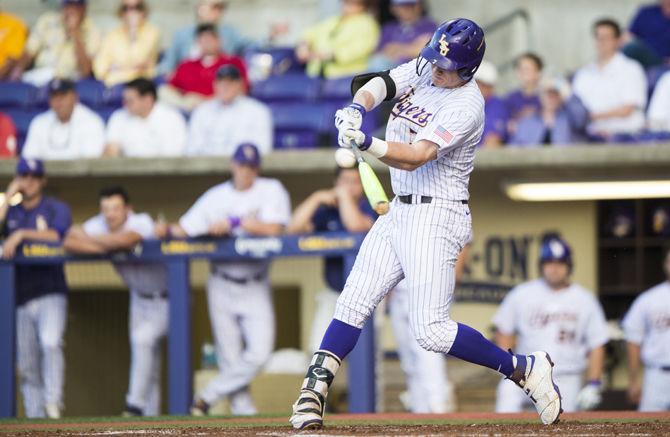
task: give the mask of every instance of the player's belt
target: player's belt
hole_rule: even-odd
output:
[[[242,278],[231,276],[223,272],[213,269],[212,273],[227,281],[235,283],[240,285],[244,285],[250,282],[258,282],[264,280],[267,276],[266,272],[262,272],[246,278]]]
[[[409,195],[405,195],[397,196],[400,202],[407,204],[428,204],[433,201],[433,197],[429,196],[415,195],[411,194]],[[468,200],[458,200],[455,202],[459,202],[462,204],[468,204]]]

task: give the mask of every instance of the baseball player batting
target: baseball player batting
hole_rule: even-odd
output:
[[[552,379],[553,364],[547,352],[535,352],[529,355],[514,355],[498,347],[472,328],[451,319],[449,313],[455,282],[454,268],[458,255],[472,237],[468,187],[476,146],[480,140],[484,121],[484,100],[472,78],[484,56],[485,42],[482,29],[470,19],[457,19],[442,23],[417,58],[390,71],[357,76],[352,81],[353,103],[336,113],[335,124],[339,131],[339,146],[348,147],[353,143],[390,166],[392,186],[395,196],[390,212],[377,220],[365,239],[337,303],[334,318],[325,333],[319,350],[315,352],[289,420],[296,429],[317,429],[322,427],[327,392],[343,360],[354,347],[365,323],[384,296],[404,278],[409,292],[410,324],[414,337],[424,349],[448,354],[495,370],[516,383],[534,402],[543,424],[558,422],[561,411],[560,394]],[[360,130],[363,117],[383,101],[401,97],[391,113],[386,130],[386,141],[367,135]]]

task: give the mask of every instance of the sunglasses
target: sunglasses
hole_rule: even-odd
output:
[[[121,6],[121,11],[124,12],[132,11],[134,10],[138,11],[142,11],[146,10],[144,4],[139,3],[141,4],[128,5],[130,4],[125,4]]]

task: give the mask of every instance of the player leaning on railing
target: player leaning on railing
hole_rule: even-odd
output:
[[[337,304],[334,317],[308,370],[290,420],[294,428],[321,428],[327,392],[342,361],[353,348],[367,319],[389,290],[405,277],[409,289],[410,323],[414,336],[423,348],[450,355],[496,370],[519,385],[535,404],[543,424],[557,423],[561,410],[561,397],[552,379],[552,363],[546,352],[536,352],[529,355],[514,355],[501,349],[470,327],[451,320],[449,313],[454,287],[454,265],[460,251],[472,239],[468,186],[476,148],[481,136],[484,119],[484,101],[472,78],[483,58],[485,47],[483,31],[478,25],[468,19],[455,19],[440,26],[415,62],[409,62],[388,72],[359,76],[353,82],[355,92],[353,103],[336,114],[341,147],[351,147],[351,140],[360,150],[366,150],[391,167],[392,188],[396,195],[389,213],[380,217],[366,237]],[[401,101],[394,107],[387,125],[386,141],[366,135],[360,129],[363,116],[380,103],[402,96]]]

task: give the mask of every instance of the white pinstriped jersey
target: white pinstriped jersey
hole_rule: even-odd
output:
[[[546,350],[556,362],[556,374],[579,373],[586,369],[588,352],[605,344],[609,339],[608,329],[602,308],[593,294],[577,284],[572,284],[564,290],[553,291],[542,278],[520,284],[510,291],[504,299],[493,319],[493,323],[501,333],[508,335],[516,335],[516,353],[527,354],[537,350]]]
[[[474,80],[458,88],[451,89],[435,87],[432,83],[430,64],[425,67],[420,77],[416,75],[415,61],[415,59],[392,70],[390,74],[396,85],[397,90],[396,97],[400,96],[400,100],[393,108],[386,130],[386,140],[410,144],[423,139],[439,145],[438,158],[412,171],[390,168],[393,192],[398,195],[416,194],[450,200],[468,200],[469,176],[473,169],[476,145],[479,143],[483,128],[484,118],[484,100]]]
[[[655,286],[638,296],[622,321],[622,325],[627,341],[641,345],[641,358],[645,365],[651,367],[661,367],[670,366],[670,282],[666,281]]]

